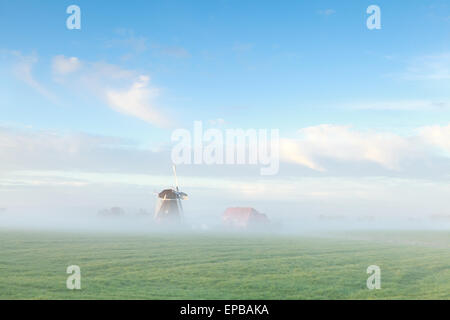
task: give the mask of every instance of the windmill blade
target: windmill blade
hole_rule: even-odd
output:
[[[176,191],[179,191],[179,187],[178,182],[176,171],[176,167],[173,163],[173,170],[175,179],[176,187]]]
[[[177,203],[179,207],[179,210],[181,219],[184,219],[184,212],[181,199],[177,199]]]

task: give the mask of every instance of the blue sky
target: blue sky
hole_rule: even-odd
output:
[[[285,156],[285,176],[353,177],[373,177],[436,180],[436,171],[449,169],[447,135],[450,130],[450,5],[447,1],[257,1],[12,1],[0,0],[0,125],[7,136],[4,141],[32,136],[53,141],[54,136],[77,136],[77,146],[97,143],[87,139],[118,139],[119,145],[144,151],[170,145],[170,135],[174,128],[191,128],[194,120],[208,121],[222,119],[226,128],[279,128],[284,139],[292,139],[293,147]],[[67,30],[65,9],[73,3],[81,8],[82,30]],[[382,30],[370,30],[366,27],[367,7],[373,4],[380,6]],[[79,162],[69,162],[59,170],[99,171],[86,163],[97,161],[80,155]],[[10,166],[18,171],[54,170],[51,164],[17,166],[17,161]],[[145,111],[132,115],[125,109],[136,101],[125,99],[139,99]],[[193,177],[211,179],[221,171],[205,174],[196,169],[187,169]],[[121,154],[113,172],[134,162]],[[335,136],[352,141],[343,146],[327,140]],[[13,160],[22,155],[18,150],[4,157]],[[247,183],[266,183],[250,175]],[[349,152],[341,155],[332,148],[348,148]],[[430,165],[425,169],[419,165],[424,161]],[[201,187],[214,187],[206,181]],[[37,156],[42,163],[48,160]]]
[[[153,86],[163,89],[157,104],[175,113],[179,119],[190,121],[223,118],[240,127],[281,127],[286,131],[309,125],[323,123],[344,123],[362,127],[381,126],[413,126],[425,124],[427,120],[443,122],[442,114],[417,112],[402,112],[356,111],[341,107],[349,104],[366,104],[374,101],[419,100],[448,101],[448,90],[422,81],[401,80],[401,76],[414,59],[449,51],[449,5],[444,1],[395,1],[378,1],[382,11],[382,30],[372,31],[365,28],[366,10],[371,1],[353,1],[337,4],[332,1],[287,1],[282,3],[246,1],[201,1],[193,3],[178,1],[135,1],[128,5],[107,1],[78,1],[82,14],[82,31],[65,29],[65,8],[73,2],[2,1],[1,37],[3,49],[22,51],[23,55],[36,54],[39,60],[33,72],[44,82],[49,80],[48,66],[55,55],[74,56],[84,61],[102,61],[150,75]],[[2,121],[27,122],[37,127],[68,129],[110,134],[122,128],[130,138],[143,139],[142,131],[151,133],[151,129],[137,119],[124,119],[110,115],[95,102],[82,101],[64,92],[58,92],[66,108],[60,110],[35,93],[21,94],[29,89],[3,78],[2,83],[8,86],[7,101],[29,106],[33,102],[32,110],[39,110],[39,114],[8,106],[8,117]],[[43,110],[52,113],[50,119]]]

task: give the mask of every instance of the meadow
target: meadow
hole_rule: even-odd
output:
[[[251,235],[229,234],[215,235],[208,233],[169,235],[171,234],[146,235],[104,234],[41,232],[2,230],[0,234],[0,299],[450,299],[450,232],[445,231],[433,232],[380,231],[340,233],[324,236]],[[66,285],[66,268],[70,265],[78,265],[81,269],[81,290],[67,290]],[[381,269],[381,290],[367,290],[366,283],[368,276],[366,270],[369,265],[378,265]]]

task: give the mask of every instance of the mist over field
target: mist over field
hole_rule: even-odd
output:
[[[332,216],[307,214],[269,214],[270,223],[262,230],[243,229],[239,230],[228,228],[223,225],[222,213],[209,214],[197,211],[195,215],[185,212],[185,216],[181,223],[174,226],[167,225],[155,221],[153,209],[123,209],[123,215],[117,216],[101,215],[101,210],[75,209],[60,209],[47,210],[17,210],[5,211],[0,214],[0,229],[69,232],[112,232],[134,234],[156,234],[160,232],[191,233],[236,233],[245,234],[260,233],[278,235],[301,235],[322,234],[339,231],[390,230],[450,230],[450,217],[444,216],[420,217],[416,218],[359,216],[350,216],[336,215]]]

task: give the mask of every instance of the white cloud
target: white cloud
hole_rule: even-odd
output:
[[[81,63],[79,59],[76,57],[66,57],[63,55],[58,55],[53,58],[52,65],[53,73],[57,75],[64,75],[72,73],[76,71],[81,67]]]
[[[36,54],[32,54],[27,56],[18,51],[12,51],[8,53],[13,55],[16,60],[13,66],[13,71],[16,77],[28,85],[40,94],[49,100],[55,103],[57,102],[55,95],[49,91],[46,87],[36,80],[33,74],[33,69],[34,65],[38,62],[38,58]]]
[[[401,74],[401,78],[408,80],[450,80],[450,53],[448,52],[437,54],[417,57],[410,61],[405,72]]]
[[[294,163],[305,166],[311,169],[319,171],[325,171],[325,169],[314,161],[312,158],[311,152],[309,151],[303,146],[301,141],[294,139],[282,139],[280,145],[280,153],[282,160]]]
[[[413,100],[399,100],[395,101],[390,101],[370,102],[354,103],[351,105],[344,106],[347,108],[365,110],[398,110],[402,111],[417,110],[441,110],[450,107],[450,103],[447,101]]]
[[[225,120],[221,118],[216,118],[218,119],[211,119],[207,122],[212,126],[222,126],[226,124],[226,121]]]
[[[133,30],[129,29],[121,28],[117,28],[116,33],[120,37],[106,41],[105,45],[109,48],[116,47],[127,49],[133,52],[129,54],[132,56],[142,53],[146,51],[148,47],[147,38],[140,36],[136,36]]]
[[[312,169],[311,174],[315,176],[314,171],[322,172],[328,176],[343,173],[349,176],[371,176],[375,173],[390,176],[433,178],[446,178],[450,162],[450,126],[430,126],[418,128],[410,136],[401,136],[391,132],[361,131],[346,126],[328,125],[321,125],[300,129],[298,138],[282,138],[280,144],[281,175],[297,175],[300,167]],[[77,169],[97,172],[108,171],[129,173],[134,172],[141,173],[156,172],[167,167],[167,161],[170,161],[170,145],[155,152],[121,139],[77,133],[63,133],[30,129],[13,129],[0,126],[0,171],[17,170],[58,170]],[[199,176],[252,176],[252,168],[240,168],[236,166],[201,167],[195,166],[189,169]],[[132,89],[123,93],[124,97],[118,97],[115,101],[132,101],[136,98],[139,107],[140,86],[145,85],[145,78],[143,83],[136,83]],[[355,169],[355,164],[365,164]]]
[[[110,136],[96,135],[79,132],[66,132],[6,127],[0,125],[0,175],[8,172],[30,170],[34,171],[43,170],[69,170],[91,172],[158,173],[166,169],[170,172],[170,166],[166,163],[170,162],[170,152],[167,148],[155,151],[138,144],[134,141]]]
[[[116,65],[100,62],[89,63],[80,61],[77,57],[67,58],[59,56],[54,58],[54,64],[53,69],[59,71],[59,81],[63,83],[66,78],[70,84],[70,88],[76,87],[77,93],[81,89],[84,95],[87,91],[101,99],[111,108],[116,111],[129,116],[135,117],[153,125],[161,127],[165,127],[170,125],[170,121],[156,106],[156,101],[161,91],[150,84],[150,77],[144,74],[140,74],[132,70],[124,69]],[[75,71],[78,71],[76,75],[70,74]]]
[[[321,15],[329,16],[334,14],[337,12],[333,9],[327,9],[323,10],[319,10],[318,13]]]
[[[428,126],[420,128],[419,131],[420,137],[428,144],[438,148],[450,154],[450,124],[446,126],[437,126],[439,125],[432,126]]]
[[[85,62],[76,57],[67,57],[63,55],[59,55],[52,58],[51,71],[54,82],[59,85],[67,85],[67,89],[72,90],[76,94],[84,97],[90,94],[99,99],[112,109],[123,114],[137,118],[159,127],[166,127],[171,125],[171,121],[156,105],[161,89],[151,85],[149,75],[122,68],[116,65],[103,62]],[[6,51],[1,51],[9,58],[13,57],[13,71],[16,77],[28,85],[40,94],[52,102],[59,105],[60,103],[56,95],[49,91],[41,82],[37,80],[33,73],[33,68],[38,61],[37,54],[26,56],[18,51]]]
[[[120,48],[127,51],[122,56],[122,60],[128,60],[150,49],[150,51],[161,55],[176,58],[186,58],[190,57],[190,53],[185,48],[178,46],[171,46],[159,44],[155,43],[149,44],[148,39],[145,37],[135,35],[134,31],[130,29],[120,28],[116,30],[118,38],[112,39],[105,42],[106,47],[111,48]]]
[[[157,51],[161,55],[170,57],[175,58],[188,58],[191,56],[189,52],[184,48],[179,46],[169,46],[157,44],[153,44],[151,47]]]
[[[129,88],[124,90],[106,89],[105,93],[108,104],[114,109],[119,112],[136,117],[152,124],[156,124],[160,126],[168,126],[168,120],[154,108],[150,101],[154,100],[158,95],[160,91],[156,88],[149,87],[149,77],[142,75],[134,82],[133,82]]]
[[[72,163],[68,166],[76,165],[77,160],[83,163],[82,156],[90,153],[94,153],[99,150],[108,146],[120,146],[124,142],[114,138],[76,133],[62,133],[50,131],[13,129],[5,127],[0,127],[0,156],[2,159],[2,164],[0,170],[11,168],[17,168],[26,169],[40,167],[40,166],[48,168],[53,166],[60,167],[58,166]]]
[[[134,79],[137,75],[136,71],[121,68],[120,66],[103,62],[92,62],[90,63],[86,63],[87,67],[82,70],[83,71],[81,76],[85,82],[91,78],[92,82],[88,84],[100,83],[98,82],[105,84],[109,83],[111,86],[113,81],[129,81]]]
[[[344,162],[358,162],[365,161],[374,163],[391,170],[396,170],[400,169],[402,161],[408,158],[421,156],[422,146],[417,144],[412,137],[405,138],[392,133],[367,131],[365,132],[354,130],[347,126],[327,125],[320,125],[311,127],[304,128],[299,131],[301,136],[296,139],[283,139],[281,142],[281,155],[282,159],[288,162],[299,164],[318,171],[324,171],[327,169],[320,163],[324,160],[332,160]]]

